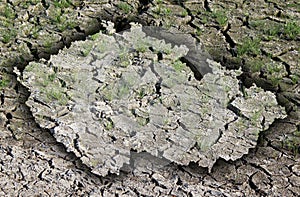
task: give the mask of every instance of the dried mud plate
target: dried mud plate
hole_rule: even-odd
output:
[[[110,34],[99,33],[92,36],[85,41],[78,41],[73,43],[70,48],[61,50],[58,55],[52,55],[49,61],[31,62],[22,73],[19,72],[18,80],[29,89],[31,95],[26,103],[30,108],[34,117],[41,127],[50,129],[57,141],[62,143],[70,151],[74,152],[94,173],[104,176],[110,173],[118,173],[124,164],[129,164],[131,151],[151,153],[151,155],[184,165],[194,162],[210,170],[218,158],[222,158],[226,160],[235,160],[248,153],[249,148],[255,147],[260,132],[268,128],[276,118],[284,118],[286,114],[283,108],[278,105],[274,94],[253,85],[250,89],[245,89],[237,78],[241,74],[241,70],[226,70],[217,63],[209,59],[206,53],[201,49],[200,44],[189,35],[173,30],[168,33],[162,29],[163,34],[151,36],[151,27],[144,29],[135,23],[128,32],[116,33],[110,27]],[[160,32],[156,27],[152,32]],[[199,73],[203,75],[201,81]]]

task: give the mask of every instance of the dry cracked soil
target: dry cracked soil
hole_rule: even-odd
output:
[[[300,97],[299,92],[300,62],[300,5],[298,1],[261,0],[247,1],[172,0],[166,1],[157,0],[101,1],[57,0],[53,1],[45,0],[0,0],[0,68],[1,73],[0,118],[0,196],[300,196],[300,120]],[[130,165],[124,167],[119,175],[111,174],[101,177],[94,174],[73,154],[67,152],[63,145],[57,142],[50,131],[39,127],[25,103],[29,95],[28,90],[16,81],[16,77],[13,71],[16,66],[21,72],[30,61],[47,59],[64,47],[69,47],[74,40],[84,40],[88,36],[105,29],[101,20],[114,21],[117,32],[128,28],[130,21],[152,26],[174,27],[199,39],[213,58],[228,69],[243,69],[241,80],[247,87],[254,83],[261,88],[274,92],[278,102],[288,111],[288,117],[274,122],[268,130],[260,133],[258,145],[242,158],[235,161],[227,161],[219,159],[210,172],[205,168],[200,168],[197,164],[191,163],[187,166],[183,166],[161,160],[145,153],[131,153]]]

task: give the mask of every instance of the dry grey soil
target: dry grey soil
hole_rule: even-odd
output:
[[[0,125],[0,196],[300,196],[300,168],[299,147],[300,141],[299,100],[299,80],[300,34],[299,30],[300,4],[295,1],[258,0],[252,1],[203,1],[199,0],[169,1],[131,0],[127,3],[118,1],[69,1],[27,0],[23,1],[13,0],[9,1],[1,0],[0,5],[1,50],[0,61],[1,66]],[[74,40],[83,39],[87,36],[98,31],[102,28],[100,24],[102,19],[114,21],[118,31],[127,27],[130,21],[136,21],[146,25],[176,26],[181,30],[192,34],[201,40],[214,59],[230,69],[241,67],[246,73],[242,79],[246,85],[255,82],[259,86],[276,93],[278,101],[288,109],[289,115],[286,119],[274,122],[270,129],[261,133],[258,146],[238,161],[227,161],[219,160],[211,172],[192,163],[186,167],[164,162],[145,154],[134,154],[131,163],[135,168],[128,166],[120,174],[101,177],[94,175],[71,153],[67,153],[63,146],[55,141],[50,131],[40,129],[34,120],[25,102],[29,94],[26,89],[17,83],[12,71],[15,66],[22,70],[29,61],[48,57]]]

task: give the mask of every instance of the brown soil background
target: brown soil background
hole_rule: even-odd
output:
[[[300,34],[299,30],[300,4],[295,1],[258,0],[252,1],[210,1],[206,0],[168,1],[133,0],[127,1],[49,1],[29,0],[0,1],[1,32],[0,53],[1,78],[0,135],[0,196],[298,196],[300,192],[300,161],[299,157],[300,133],[299,108],[300,104],[299,87],[300,65]],[[148,168],[141,157],[139,164],[145,166],[138,171],[125,169],[120,175],[110,175],[106,177],[94,176],[72,153],[67,153],[63,146],[55,141],[50,132],[39,128],[25,103],[29,94],[27,90],[16,82],[16,78],[12,71],[14,67],[21,69],[30,61],[48,57],[65,46],[69,46],[73,40],[80,40],[102,29],[101,20],[110,20],[115,22],[118,32],[128,27],[131,21],[139,22],[145,25],[152,25],[168,27],[174,26],[182,31],[190,33],[200,40],[215,60],[220,62],[229,69],[241,67],[245,73],[242,79],[245,84],[249,85],[254,82],[259,86],[276,93],[278,101],[290,112],[288,118],[274,123],[270,129],[261,133],[259,145],[238,161],[227,161],[219,160],[210,173],[194,164],[187,166],[181,166],[170,164],[157,168]]]

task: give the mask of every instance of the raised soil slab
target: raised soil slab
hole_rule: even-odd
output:
[[[85,41],[79,41],[72,43],[71,47],[61,50],[58,55],[52,55],[49,61],[31,62],[22,73],[17,72],[19,81],[28,88],[31,94],[26,103],[30,108],[38,124],[43,128],[51,129],[55,138],[82,160],[82,162],[91,168],[93,173],[104,176],[110,173],[118,173],[124,164],[129,164],[132,151],[149,153],[153,156],[183,165],[187,165],[191,162],[195,162],[200,166],[211,169],[218,158],[222,158],[226,160],[235,160],[248,153],[249,149],[256,146],[259,132],[268,129],[275,119],[287,117],[284,108],[278,105],[274,94],[259,88],[254,85],[248,89],[243,86],[237,77],[241,74],[241,70],[226,70],[219,64],[211,59],[202,49],[200,44],[190,35],[177,32],[171,29],[169,33],[164,29],[145,27],[133,23],[131,29],[121,33],[115,33],[112,27],[108,26],[107,34],[101,33],[95,34]],[[156,32],[152,37],[150,32]]]

